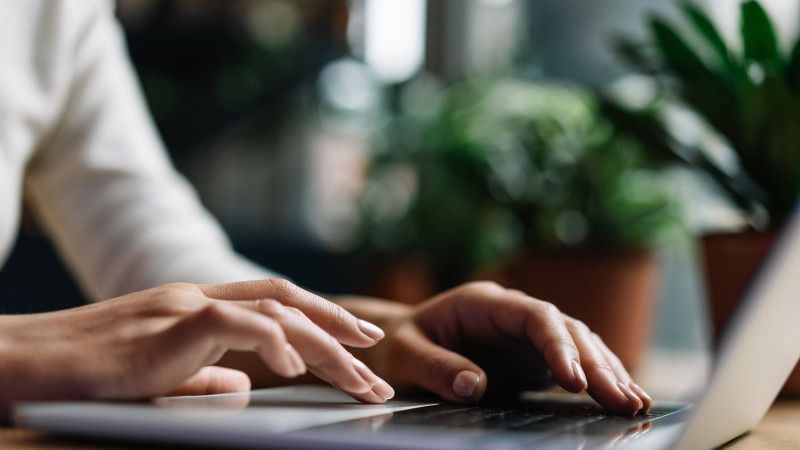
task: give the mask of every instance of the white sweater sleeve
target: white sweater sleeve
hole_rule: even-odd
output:
[[[33,157],[25,179],[26,192],[35,213],[88,294],[94,299],[104,299],[174,281],[211,283],[271,277],[272,273],[235,254],[219,225],[201,205],[193,189],[173,168],[150,119],[128,60],[120,30],[109,3],[86,2],[92,4],[76,35],[68,76],[68,96],[60,114],[60,122],[52,135]]]

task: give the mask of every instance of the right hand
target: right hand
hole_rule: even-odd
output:
[[[243,372],[212,366],[228,349],[254,351],[273,372],[288,378],[299,376],[310,369],[314,374],[361,401],[379,404],[394,395],[393,389],[341,346],[370,347],[384,336],[380,329],[355,317],[337,305],[301,289],[284,280],[273,279],[216,285],[171,284],[82,307],[51,313],[0,317],[0,386],[0,415],[7,414],[10,403],[23,400],[90,399],[135,399],[174,394],[188,395],[239,391],[250,389],[250,380]]]
[[[343,299],[339,302],[353,312],[386,328],[387,336],[380,344],[362,352],[366,362],[400,390],[423,388],[439,395],[446,400],[459,403],[473,403],[483,398],[491,381],[496,391],[514,393],[546,387],[554,381],[570,392],[586,391],[610,412],[626,414],[646,413],[652,404],[650,397],[633,380],[619,360],[585,324],[560,312],[554,305],[490,282],[473,282],[453,288],[413,307],[408,307],[376,300]]]

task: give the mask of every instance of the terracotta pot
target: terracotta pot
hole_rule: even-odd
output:
[[[529,252],[516,259],[505,272],[507,284],[538,298],[552,302],[565,313],[581,320],[599,335],[629,370],[636,367],[650,341],[656,300],[658,277],[658,265],[653,253],[554,252]]]
[[[737,233],[714,234],[703,236],[701,245],[706,282],[706,287],[714,339],[716,339],[745,291],[750,281],[777,235],[777,229],[763,232],[752,231]],[[797,365],[781,391],[781,395],[800,396],[800,365]]]

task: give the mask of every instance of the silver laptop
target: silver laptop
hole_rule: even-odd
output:
[[[713,370],[701,397],[690,404],[658,402],[647,416],[625,417],[606,413],[583,394],[527,393],[516,399],[470,406],[448,404],[429,399],[392,400],[383,405],[362,405],[329,387],[303,386],[258,390],[247,393],[192,397],[159,398],[151,403],[32,403],[17,405],[14,410],[15,422],[24,427],[86,436],[199,445],[248,448],[368,448],[372,449],[559,448],[657,448],[702,449],[717,447],[741,435],[756,425],[771,405],[800,356],[800,243],[800,221],[795,216],[782,232],[725,331],[714,360]]]

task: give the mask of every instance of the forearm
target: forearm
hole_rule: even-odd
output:
[[[73,376],[69,369],[70,365],[84,365],[86,361],[81,361],[71,357],[65,340],[54,339],[55,343],[48,342],[47,330],[54,329],[51,318],[53,313],[29,315],[0,315],[0,393],[0,423],[9,422],[11,409],[16,402],[29,401],[78,399],[90,397],[92,392],[86,380]]]

